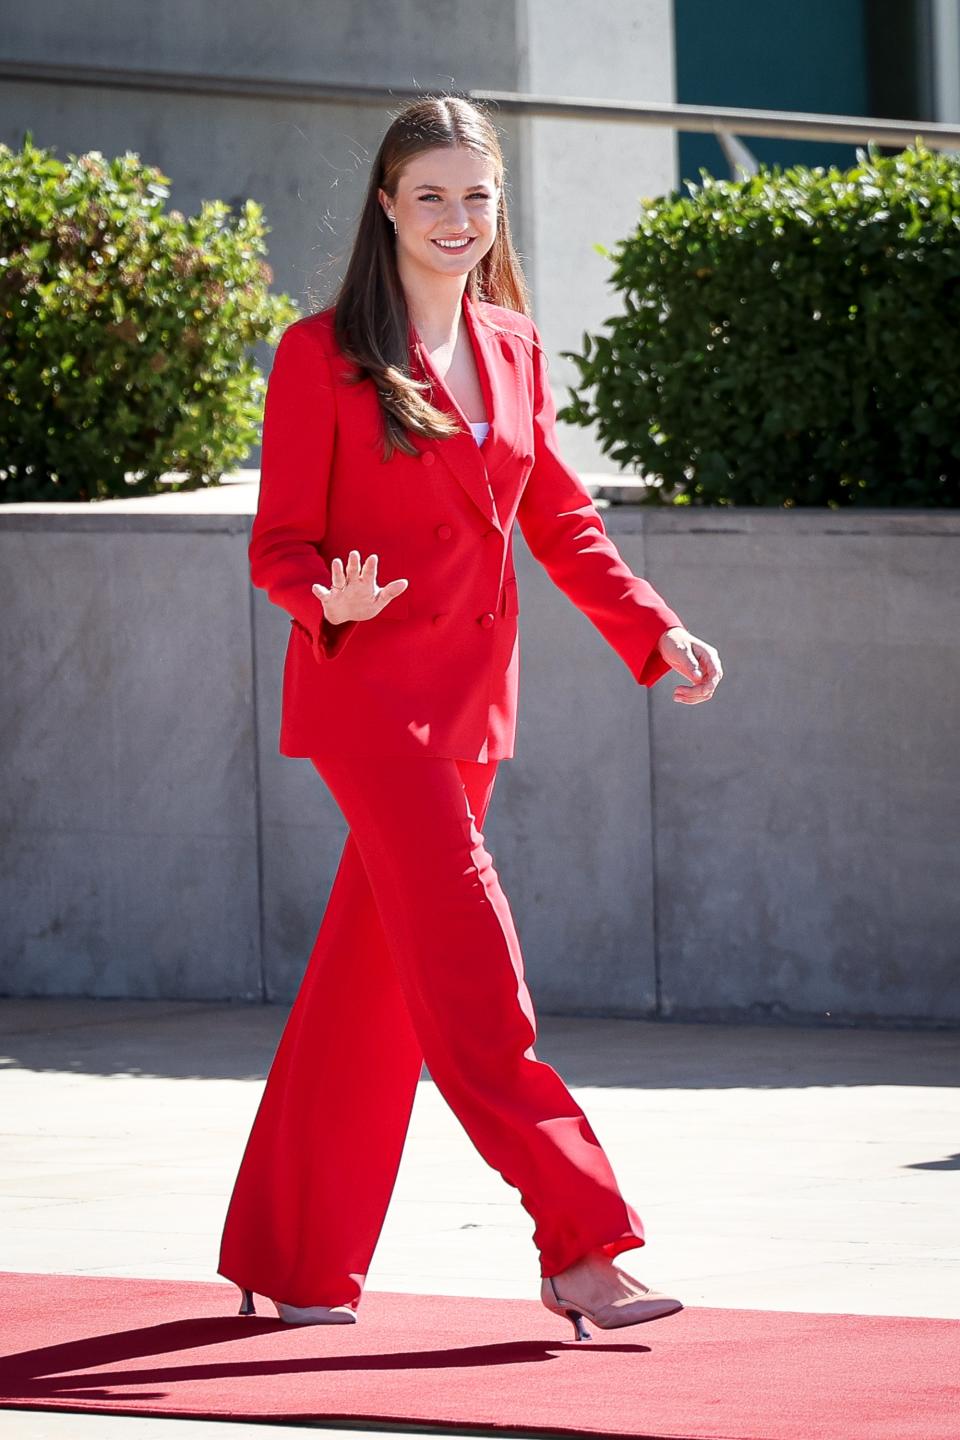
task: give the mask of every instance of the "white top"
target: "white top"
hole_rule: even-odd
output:
[[[490,426],[489,422],[469,422],[474,438],[478,445],[482,444],[488,434]]]

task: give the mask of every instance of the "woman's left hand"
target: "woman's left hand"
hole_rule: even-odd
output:
[[[681,627],[672,627],[662,634],[658,642],[659,653],[670,666],[695,683],[689,686],[675,688],[672,699],[681,703],[694,704],[711,698],[722,676],[723,671],[716,649]]]

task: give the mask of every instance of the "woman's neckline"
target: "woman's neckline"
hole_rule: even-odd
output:
[[[465,325],[469,344],[473,352],[479,380],[488,414],[487,420],[474,422],[468,419],[433,364],[424,342],[408,316],[408,339],[414,344],[424,371],[443,389],[455,411],[470,428],[482,424],[492,426],[493,395],[480,337],[477,332],[481,321],[466,286],[461,296],[461,325]]]

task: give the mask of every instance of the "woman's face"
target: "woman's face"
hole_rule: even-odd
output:
[[[432,148],[410,159],[399,179],[395,201],[380,188],[377,195],[387,215],[396,217],[398,261],[407,261],[450,276],[463,275],[473,268],[495,243],[499,193],[492,164],[473,150],[458,146]],[[445,247],[437,242],[444,240],[469,242]]]

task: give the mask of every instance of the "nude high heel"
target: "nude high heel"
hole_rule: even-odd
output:
[[[344,1305],[330,1307],[324,1306],[296,1307],[282,1302],[272,1301],[279,1317],[284,1323],[300,1325],[319,1324],[347,1324],[356,1323],[357,1315],[351,1307]],[[240,1315],[256,1315],[252,1291],[240,1286],[242,1293],[242,1303],[239,1311]]]
[[[608,1304],[593,1312],[578,1304],[565,1300],[558,1294],[552,1277],[543,1277],[541,1284],[541,1301],[550,1312],[568,1318],[574,1327],[575,1339],[580,1341],[592,1338],[584,1324],[584,1316],[600,1329],[612,1329],[649,1321],[675,1312],[684,1308],[681,1302],[675,1298],[648,1288],[643,1297],[623,1304]]]

